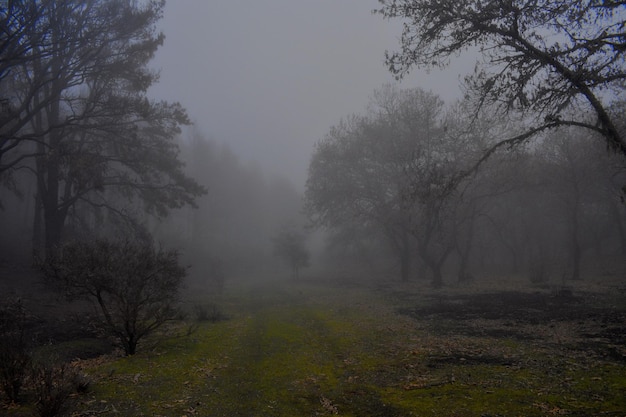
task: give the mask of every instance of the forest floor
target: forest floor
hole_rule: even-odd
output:
[[[556,290],[522,287],[470,286],[433,290],[421,284],[372,286],[277,282],[272,285],[248,284],[230,288],[216,301],[228,319],[216,322],[185,323],[169,329],[167,337],[147,341],[136,355],[127,358],[108,351],[90,334],[55,339],[54,350],[69,359],[73,355],[84,357],[71,362],[91,379],[89,392],[73,396],[71,416],[189,416],[386,416],[626,416],[626,297],[623,286],[578,286]],[[33,407],[25,404],[0,407],[0,414],[14,417],[32,415]],[[190,304],[209,302],[198,295]]]

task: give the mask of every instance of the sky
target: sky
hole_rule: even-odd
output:
[[[269,175],[281,175],[292,181],[300,191],[304,189],[309,162],[315,145],[342,117],[363,112],[373,91],[395,80],[384,64],[384,51],[398,48],[401,29],[400,22],[387,21],[372,12],[379,4],[374,0],[168,0],[160,26],[166,37],[165,44],[158,52],[153,62],[154,68],[160,72],[160,81],[150,92],[154,98],[181,102],[188,111],[195,128],[217,142],[228,144],[244,163],[254,163]],[[416,69],[400,83],[403,88],[421,87],[439,94],[444,100],[451,101],[460,97],[459,80],[475,63],[458,61],[447,70],[428,73]]]

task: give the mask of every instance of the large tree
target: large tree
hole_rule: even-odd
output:
[[[380,230],[387,238],[390,248],[399,260],[402,280],[408,280],[411,267],[411,259],[416,250],[424,262],[432,271],[434,285],[441,285],[441,268],[453,248],[453,231],[446,217],[449,213],[449,198],[462,177],[463,159],[468,159],[465,138],[448,125],[443,103],[437,95],[418,89],[400,90],[392,86],[387,86],[375,92],[367,116],[355,116],[332,129],[325,139],[318,144],[310,165],[305,197],[308,212],[317,225],[335,229],[354,224]]]
[[[162,14],[164,1],[137,2],[129,0],[50,1],[40,0],[28,4],[34,18],[11,21],[7,36],[14,37],[27,59],[17,60],[2,74],[13,118],[12,124],[4,127],[2,139],[5,172],[24,168],[35,173],[37,184],[37,211],[35,215],[35,236],[41,229],[47,251],[60,243],[67,216],[83,213],[89,208],[131,219],[129,205],[139,200],[149,212],[163,217],[170,209],[193,203],[193,198],[203,192],[202,187],[184,175],[176,141],[180,125],[188,122],[184,110],[178,103],[154,102],[147,98],[146,91],[159,78],[147,65],[165,37],[155,27]]]
[[[544,130],[565,125],[581,127],[599,133],[611,149],[626,155],[626,137],[620,121],[624,114],[612,109],[615,102],[624,99],[626,79],[626,2],[617,0],[608,1],[592,0],[577,1],[565,0],[480,0],[474,1],[380,0],[382,7],[377,11],[387,18],[401,18],[404,22],[400,51],[386,53],[386,61],[390,70],[400,78],[415,66],[424,68],[443,67],[449,63],[450,59],[467,50],[479,50],[484,61],[477,63],[475,73],[466,79],[469,93],[475,97],[479,106],[494,105],[503,112],[518,111],[526,112],[534,117],[534,122],[525,132],[502,141],[488,152],[501,145],[517,144]]]
[[[403,202],[402,195],[405,191],[403,170],[404,156],[410,155],[410,150],[404,149],[394,137],[368,118],[355,116],[332,128],[324,140],[318,143],[310,164],[305,196],[307,211],[315,225],[337,230],[349,225],[354,225],[362,229],[377,229],[384,234],[391,250],[397,256],[401,266],[401,276],[404,281],[409,279],[411,250],[410,235],[410,214]],[[395,144],[401,152],[393,152]]]
[[[12,171],[22,160],[33,156],[32,148],[27,151],[24,148],[27,143],[36,139],[32,133],[27,131],[27,127],[38,110],[29,106],[34,97],[49,80],[45,77],[33,78],[31,83],[23,84],[19,82],[24,69],[37,60],[43,58],[45,54],[32,46],[45,44],[45,34],[49,29],[46,22],[40,22],[40,15],[45,7],[53,2],[41,0],[42,1],[25,3],[13,1],[7,3],[7,8],[0,10],[0,185],[14,186]]]

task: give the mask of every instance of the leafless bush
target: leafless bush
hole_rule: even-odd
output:
[[[0,383],[2,390],[10,402],[17,402],[23,385],[26,379],[31,361],[31,358],[25,332],[26,318],[26,312],[20,300],[9,303],[0,307]]]
[[[58,249],[43,265],[44,272],[50,282],[63,291],[70,297],[86,299],[93,302],[99,317],[98,324],[105,331],[118,340],[125,353],[129,355],[135,354],[139,341],[169,321],[175,320],[181,316],[177,307],[178,295],[186,270],[178,264],[178,253],[155,248],[151,243],[130,241],[111,241],[100,240],[89,243],[69,243]]]
[[[70,396],[78,390],[79,373],[68,364],[55,364],[51,361],[45,361],[45,362],[34,365],[32,371],[32,378],[34,391],[37,399],[36,406],[38,416],[43,417],[53,417],[62,415],[70,409]],[[84,381],[79,384],[84,386]]]
[[[201,322],[210,322],[214,323],[225,320],[226,317],[216,304],[210,304],[206,305],[194,305],[193,311],[196,321]]]

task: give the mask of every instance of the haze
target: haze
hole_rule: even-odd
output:
[[[90,0],[0,0],[0,416],[41,416],[352,416],[623,415],[626,408],[626,171],[626,2],[557,0],[548,1],[317,0]]]
[[[261,2],[185,0],[167,2],[161,28],[166,36],[165,44],[159,50],[153,64],[161,73],[160,81],[152,90],[153,97],[181,102],[187,109],[196,127],[217,142],[227,143],[243,161],[256,161],[268,174],[280,174],[290,179],[300,190],[303,186],[313,147],[340,118],[363,110],[373,90],[395,79],[384,66],[384,50],[397,48],[400,26],[370,12],[379,6],[377,1],[351,0],[294,1],[274,0]],[[402,87],[419,87],[435,92],[447,101],[460,97],[459,76],[473,69],[474,60],[455,61],[448,70],[430,73],[415,71],[401,83]]]

